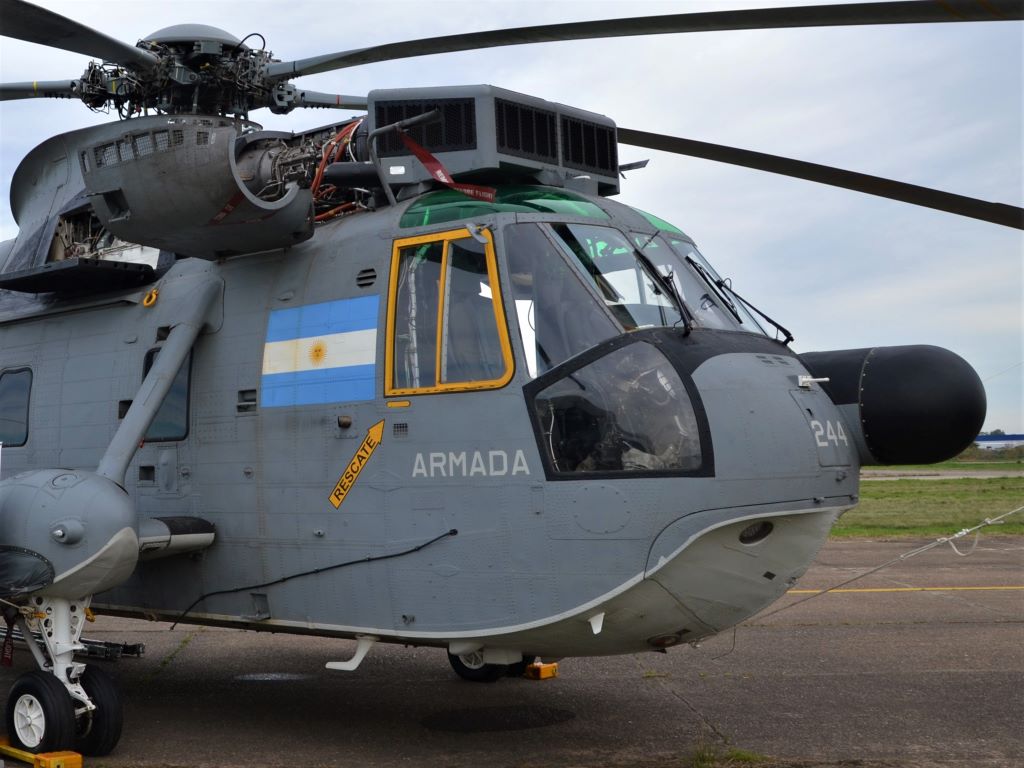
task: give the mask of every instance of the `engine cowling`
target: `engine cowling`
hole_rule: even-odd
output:
[[[926,464],[951,459],[969,446],[979,432],[986,414],[986,396],[980,377],[963,358],[943,348],[925,345],[912,345],[804,353],[800,357],[806,368],[815,378],[829,378],[822,385],[842,413],[857,444],[862,464]]]

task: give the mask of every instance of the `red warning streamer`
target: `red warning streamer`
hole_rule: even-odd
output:
[[[7,667],[13,666],[14,645],[13,630],[15,619],[13,615],[6,617],[6,633],[2,645],[2,651],[0,651],[0,665]],[[26,638],[26,641],[32,642],[32,638]]]
[[[496,195],[496,188],[455,182],[447,170],[436,157],[417,143],[403,131],[399,130],[398,132],[406,148],[410,150],[424,166],[433,178],[452,189],[456,190],[472,198],[494,203]]]

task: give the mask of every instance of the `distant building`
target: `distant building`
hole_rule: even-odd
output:
[[[980,435],[975,439],[975,443],[981,448],[987,450],[999,450],[1024,445],[1024,434],[1003,434],[1001,435]]]

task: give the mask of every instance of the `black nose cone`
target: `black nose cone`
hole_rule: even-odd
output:
[[[890,464],[931,463],[952,458],[970,445],[983,425],[986,412],[986,396],[981,380],[972,367],[958,355],[939,347],[919,345],[876,348],[865,363],[861,378],[861,411],[865,429],[865,439],[871,451],[881,462]]]
[[[982,382],[972,367],[958,355],[939,347],[916,345],[801,354],[802,361],[815,376],[827,376],[832,380],[823,386],[838,406],[857,403],[861,430],[870,456],[862,456],[862,463],[895,464],[921,464],[938,462],[955,456],[972,443],[983,424],[986,412],[986,398]]]

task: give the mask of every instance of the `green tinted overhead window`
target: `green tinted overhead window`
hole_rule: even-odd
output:
[[[507,186],[498,189],[495,202],[491,203],[473,199],[460,192],[452,190],[441,190],[424,195],[413,203],[404,213],[399,224],[403,229],[457,221],[498,213],[542,213],[568,215],[606,221],[609,217],[597,206],[583,196],[561,189],[526,186]]]
[[[654,215],[634,207],[635,211],[640,214],[653,226],[660,231],[674,234],[685,235],[680,229],[668,222]]]

